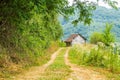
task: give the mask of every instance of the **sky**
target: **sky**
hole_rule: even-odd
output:
[[[107,4],[105,3],[101,0],[99,0],[98,5],[101,6],[108,8],[112,8]],[[117,1],[118,3],[118,5],[116,6],[120,7],[120,0],[114,0],[112,1]],[[70,4],[71,6],[73,1],[73,0],[68,0]],[[98,0],[89,0],[87,1],[95,2]],[[83,1],[85,0],[81,0]]]

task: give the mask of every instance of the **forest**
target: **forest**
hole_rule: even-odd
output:
[[[102,32],[104,30],[106,22],[107,23],[112,23],[113,25],[112,33],[114,34],[116,38],[116,42],[119,42],[120,40],[120,34],[119,36],[120,32],[119,33],[120,29],[120,22],[119,24],[120,20],[120,14],[119,16],[120,12],[120,9],[116,10],[115,9],[111,9],[103,7],[98,6],[96,10],[92,12],[94,13],[93,14],[92,19],[93,17],[93,23],[92,21],[91,25],[84,25],[84,23],[80,23],[76,26],[74,26],[71,22],[78,16],[73,16],[69,17],[69,20],[65,20],[61,15],[59,18],[59,19],[63,27],[64,33],[64,37],[61,39],[65,40],[70,34],[76,33],[80,33],[81,34],[89,40],[90,35],[95,32]]]

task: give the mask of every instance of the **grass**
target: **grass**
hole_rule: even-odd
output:
[[[99,49],[101,48],[95,49],[90,48],[92,49],[85,49],[85,47],[79,46],[75,46],[73,47],[72,47],[69,54],[69,58],[71,62],[80,66],[84,66],[84,67],[93,69],[94,70],[101,72],[101,73],[106,75],[108,78],[110,80],[114,79],[115,80],[120,80],[120,59],[118,54],[117,53],[113,53],[112,49],[109,48],[105,49]],[[102,70],[103,69],[105,70]]]
[[[66,79],[69,74],[71,71],[70,71],[68,66],[66,66],[64,60],[64,56],[66,49],[61,50],[60,52],[56,58],[53,64],[48,67],[45,72],[40,78],[39,80],[68,80]]]
[[[59,48],[57,44],[56,43],[52,43],[50,47],[48,49],[41,51],[39,49],[38,53],[34,54],[33,53],[25,54],[20,53],[22,54],[13,53],[15,54],[5,54],[7,53],[5,49],[3,52],[3,49],[1,54],[0,52],[0,79],[6,79],[4,80],[11,78],[13,76],[15,76],[21,73],[26,71],[30,68],[34,66],[39,66],[44,64],[48,61],[50,60],[50,56]],[[12,60],[11,58],[12,55]]]

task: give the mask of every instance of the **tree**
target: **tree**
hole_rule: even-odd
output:
[[[8,49],[8,52],[13,53],[10,51],[14,50],[21,51],[25,51],[25,48],[27,48],[32,51],[34,51],[33,48],[38,48],[38,49],[42,48],[46,48],[50,43],[51,40],[56,40],[60,38],[62,34],[62,30],[57,18],[58,18],[59,14],[63,15],[64,17],[68,17],[69,15],[74,14],[74,11],[78,10],[78,15],[79,15],[78,19],[74,20],[73,23],[83,22],[86,24],[90,24],[92,20],[92,11],[95,10],[96,6],[97,5],[93,2],[91,3],[87,1],[75,0],[74,0],[74,4],[71,6],[69,6],[68,0],[29,0],[0,0],[0,45],[5,48]],[[106,2],[110,5],[114,7],[115,2],[113,1],[107,0],[103,0]]]
[[[91,36],[90,38],[90,42],[96,44],[98,42],[102,42],[106,45],[109,46],[110,44],[111,43],[115,41],[115,37],[114,36],[111,32],[113,26],[111,25],[113,24],[106,23],[106,25],[105,29],[102,33],[94,32]]]
[[[108,23],[106,23],[106,25],[105,29],[102,34],[103,36],[103,42],[107,45],[111,45],[109,44],[115,41],[115,37],[114,36],[111,32],[113,25]]]

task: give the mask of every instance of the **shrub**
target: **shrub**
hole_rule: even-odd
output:
[[[110,24],[106,23],[106,25],[105,30],[101,33],[95,32],[91,35],[90,40],[90,42],[96,44],[98,42],[103,42],[105,45],[109,46],[110,44],[111,43],[115,41],[115,37],[114,36],[111,32],[113,26],[111,25],[113,24]]]
[[[103,39],[103,43],[105,43],[107,45],[111,44],[110,43],[115,41],[115,37],[114,36],[111,32],[113,25],[111,24],[106,23],[106,25],[105,29],[102,34],[103,38],[102,41]]]
[[[87,55],[85,62],[86,63],[88,64],[86,65],[96,66],[100,66],[101,67],[105,66],[104,63],[103,59],[104,61],[104,57],[103,53],[99,52],[101,51],[99,50],[92,49],[89,54],[90,55]]]
[[[94,44],[97,44],[97,42],[102,42],[102,34],[98,33],[99,32],[95,32],[91,35],[90,40],[90,42]]]
[[[65,42],[61,41],[58,41],[59,46],[61,47],[65,47],[66,46]]]
[[[90,52],[82,49],[82,48],[75,47],[70,50],[70,54],[69,56],[70,58],[73,62],[74,63],[81,65],[93,66],[98,67],[105,68],[111,71],[112,72],[116,73],[120,73],[120,61],[118,53],[114,53],[113,49],[109,47],[106,49],[101,48],[95,49],[91,49]]]

